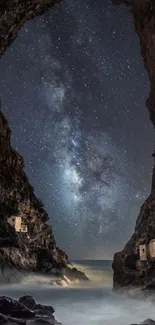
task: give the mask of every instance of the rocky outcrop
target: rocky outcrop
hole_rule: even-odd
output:
[[[19,299],[19,301],[17,301],[8,297],[3,296],[1,297],[0,298],[0,324],[3,325],[3,324],[8,325],[27,325],[25,324],[34,325],[54,325],[61,324],[56,321],[56,320],[53,314],[54,314],[54,310],[52,306],[49,306],[38,304],[35,301],[32,296],[24,296]]]
[[[7,48],[17,36],[17,32],[21,29],[26,21],[44,13],[47,9],[60,2],[62,0],[26,0],[28,1],[22,0],[1,0],[0,3],[0,56],[4,53]]]
[[[135,286],[139,285],[143,286],[149,283],[155,275],[155,260],[151,260],[148,255],[148,261],[139,261],[140,256],[139,255],[139,247],[142,243],[148,245],[151,239],[155,238],[155,191],[154,189],[149,197],[142,206],[139,215],[137,219],[136,225],[134,233],[129,241],[126,245],[122,252],[115,254],[113,263],[114,275],[114,288],[122,286],[135,285]]]
[[[48,218],[47,214],[43,207],[41,200],[37,199],[34,193],[34,190],[27,177],[24,171],[24,163],[23,159],[11,146],[10,141],[11,133],[6,119],[0,110],[0,265],[2,271],[7,268],[13,269],[14,268],[26,271],[49,271],[54,268],[62,269],[67,266],[68,258],[66,254],[57,247],[55,241],[51,227],[47,224]],[[4,53],[6,49],[15,38],[19,29],[23,26],[24,22],[41,14],[60,0],[33,0],[29,1],[19,0],[0,0],[0,56]],[[17,234],[12,227],[7,222],[9,216],[20,216],[28,228],[28,234]]]
[[[114,4],[124,4],[130,6],[133,17],[135,28],[140,40],[141,53],[143,57],[145,67],[148,73],[149,78],[151,87],[151,91],[148,99],[146,105],[148,109],[150,114],[150,119],[155,127],[155,53],[155,40],[154,42],[155,34],[155,5],[154,0],[146,0],[148,1],[140,0],[112,0]]]
[[[43,207],[41,200],[37,199],[34,193],[34,190],[27,177],[24,171],[24,163],[23,159],[11,146],[10,141],[11,133],[6,119],[0,110],[0,264],[2,271],[7,268],[14,268],[26,271],[49,271],[53,268],[61,269],[67,266],[68,258],[64,252],[57,248],[53,234],[52,228],[47,224],[48,218],[47,214]],[[0,0],[0,56],[4,53],[7,48],[15,38],[19,30],[27,20],[31,19],[41,14],[60,1],[56,0]],[[20,216],[28,228],[28,234],[17,234],[12,227],[7,222],[9,216]]]
[[[52,268],[63,268],[67,266],[68,262],[68,258],[66,254],[57,247],[55,241],[52,230],[52,227],[47,224],[48,218],[47,214],[43,207],[41,200],[37,199],[34,193],[34,190],[27,177],[24,171],[24,162],[22,157],[11,147],[10,140],[11,133],[7,121],[0,111],[0,258],[2,271],[8,265],[10,268],[15,267],[20,270],[35,271],[48,271]],[[7,221],[10,216],[20,216],[28,228],[28,233],[16,233],[13,227],[9,225]]]
[[[70,278],[72,282],[76,279],[83,280],[87,280],[87,277],[81,272],[74,268],[68,268],[68,256],[60,249],[56,245],[51,225],[47,225],[48,217],[47,213],[44,209],[41,200],[35,197],[34,190],[27,177],[24,171],[24,162],[22,157],[11,147],[10,140],[11,133],[6,119],[0,110],[0,262],[1,274],[5,273],[5,277],[0,276],[0,280],[5,281],[10,281],[10,275],[9,271],[16,270],[26,272],[41,272],[54,274],[59,281],[60,286],[63,280],[67,281],[67,278]],[[15,232],[15,229],[7,223],[9,216],[14,216],[21,217],[23,223],[27,226],[28,232],[26,233],[21,233]]]
[[[35,196],[33,187],[30,183],[24,171],[24,163],[23,159],[11,146],[10,141],[11,133],[6,119],[0,110],[0,271],[0,281],[7,281],[11,279],[9,271],[17,270],[21,272],[44,272],[54,274],[58,277],[59,284],[69,276],[74,280],[76,278],[83,280],[88,278],[81,272],[73,270],[68,267],[68,256],[62,250],[57,247],[51,226],[47,224],[48,218],[47,212],[44,210],[43,203]],[[44,13],[48,9],[62,0],[0,0],[0,57],[16,37],[17,33],[26,21]],[[13,216],[21,217],[23,223],[27,226],[28,233],[17,233],[12,226],[8,224],[8,218]]]
[[[114,271],[114,289],[131,285],[144,287],[150,283],[155,276],[155,260],[151,260],[148,255],[147,261],[143,261],[139,262],[139,244],[148,244],[151,239],[155,239],[155,165],[153,170],[151,194],[142,206],[137,220],[134,233],[122,252],[115,254],[112,266]],[[113,4],[124,4],[130,7],[133,17],[136,32],[139,35],[141,51],[144,61],[144,65],[147,70],[150,82],[150,87],[151,89],[149,97],[146,102],[146,105],[148,109],[153,126],[155,127],[155,5],[154,0],[113,0]],[[155,157],[154,153],[152,157]]]

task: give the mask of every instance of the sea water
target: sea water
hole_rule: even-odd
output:
[[[73,261],[74,265],[87,274],[91,281],[85,284],[68,284],[68,286],[61,287],[57,286],[51,286],[50,281],[50,277],[42,276],[26,277],[22,284],[6,285],[1,287],[1,295],[7,295],[16,299],[23,295],[32,295],[38,303],[48,304],[54,306],[56,319],[64,325],[129,325],[133,323],[139,323],[148,318],[155,319],[155,308],[151,302],[138,299],[130,299],[126,297],[117,295],[112,292],[112,274],[111,261]]]

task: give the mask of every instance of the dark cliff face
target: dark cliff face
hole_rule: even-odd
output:
[[[47,272],[55,268],[59,269],[66,268],[68,261],[67,255],[57,247],[53,234],[52,228],[47,224],[48,218],[47,214],[43,207],[41,200],[37,199],[34,193],[34,190],[27,177],[24,171],[24,163],[23,159],[11,146],[10,141],[11,133],[6,119],[0,110],[0,264],[2,271],[7,268],[29,271],[43,271]],[[19,29],[23,26],[24,22],[44,12],[50,7],[61,1],[58,0],[0,0],[0,56],[4,53],[7,48],[15,38]],[[21,217],[23,222],[28,228],[28,233],[16,233],[13,227],[9,225],[7,221],[10,216],[17,216]]]
[[[144,60],[144,64],[149,76],[151,91],[148,99],[147,100],[146,105],[148,109],[150,114],[150,118],[155,128],[155,43],[154,39],[155,31],[155,4],[154,0],[112,0],[114,4],[124,4],[128,6],[131,10],[135,27],[135,30],[139,36],[140,42],[141,53]]]
[[[42,270],[48,271],[54,267],[58,268],[62,268],[66,266],[68,262],[68,257],[64,252],[57,248],[51,227],[46,224],[48,217],[41,201],[35,197],[33,188],[28,179],[24,171],[24,165],[23,158],[11,147],[10,142],[11,131],[9,129],[7,121],[0,111],[0,259],[4,267],[6,266],[15,267],[18,269],[37,271]],[[7,221],[10,216],[20,216],[24,224],[26,224],[28,228],[28,233],[16,233],[13,227],[9,225]]]
[[[21,277],[19,276],[26,272],[49,272],[57,277],[58,284],[61,284],[61,280],[66,280],[68,276],[73,282],[75,279],[82,280],[88,280],[84,273],[79,271],[75,268],[69,268],[68,263],[68,256],[60,249],[56,245],[52,229],[52,227],[47,224],[48,218],[47,212],[43,209],[43,203],[35,196],[33,187],[30,183],[24,171],[24,162],[22,157],[10,145],[11,131],[8,126],[8,122],[0,110],[0,272],[0,281],[11,281],[10,275]],[[17,33],[26,21],[44,13],[47,9],[62,1],[60,0],[0,0],[0,57],[16,37]],[[8,218],[17,216],[28,229],[26,233],[16,232],[14,228],[8,222]]]
[[[122,252],[115,254],[113,262],[114,276],[114,289],[131,285],[140,286],[144,286],[150,282],[155,276],[155,260],[151,260],[148,255],[147,261],[143,261],[139,262],[139,244],[148,244],[151,239],[155,239],[155,166],[153,169],[151,194],[142,206],[135,227],[134,233]],[[155,128],[155,5],[154,0],[113,0],[113,4],[124,4],[130,8],[132,13],[135,29],[139,37],[140,41],[141,53],[144,60],[144,65],[148,73],[150,84],[150,95],[146,102],[146,105],[149,111],[151,122]]]
[[[26,21],[31,19],[37,16],[42,14],[54,5],[60,2],[62,0],[26,0],[28,1],[22,0],[0,0],[0,56],[4,53],[7,48],[17,36],[17,32],[21,29]]]

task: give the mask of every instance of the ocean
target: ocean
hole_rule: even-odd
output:
[[[91,281],[90,281],[84,285],[74,284],[65,285],[64,287],[55,286],[51,286],[49,277],[40,276],[28,277],[21,283],[18,284],[1,286],[0,294],[9,296],[16,299],[23,295],[32,295],[38,303],[42,303],[54,306],[56,319],[64,325],[127,325],[139,323],[148,318],[155,319],[155,310],[153,304],[149,301],[145,301],[138,299],[133,299],[117,295],[112,292],[112,276],[111,261],[98,261],[73,261],[72,263],[87,274]]]

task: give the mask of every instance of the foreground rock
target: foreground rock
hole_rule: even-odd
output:
[[[16,301],[10,298],[6,297],[0,297],[0,313],[1,313],[5,315],[9,315],[10,317],[17,318],[21,318],[25,319],[29,318],[33,318],[35,315],[34,313],[26,308],[22,305],[21,305]]]
[[[0,297],[0,323],[1,325],[5,324],[12,325],[10,324],[27,325],[25,324],[34,325],[39,325],[43,324],[50,325],[58,324],[58,323],[53,315],[54,311],[53,307],[39,304],[36,304],[35,300],[30,296],[24,296],[19,299],[19,301],[17,301],[8,297]]]
[[[114,271],[114,288],[119,290],[123,287],[136,286],[144,288],[147,286],[155,291],[155,287],[152,281],[155,277],[155,259],[151,259],[147,255],[147,260],[139,262],[139,245],[144,244],[148,246],[150,240],[155,239],[155,166],[154,164],[153,172],[151,193],[148,198],[142,206],[138,217],[133,235],[122,251],[115,254],[112,266]],[[150,82],[150,87],[151,89],[149,97],[146,103],[153,126],[155,127],[155,44],[154,40],[155,34],[155,4],[154,0],[112,0],[114,4],[124,4],[130,8],[132,13],[135,29],[140,39],[141,53],[143,57],[146,70],[147,70]],[[155,159],[155,154],[152,155]]]

